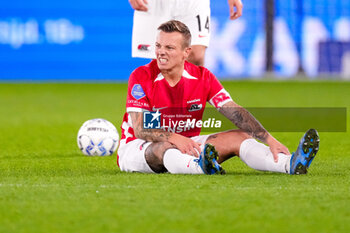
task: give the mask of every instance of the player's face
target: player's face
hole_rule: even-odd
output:
[[[177,67],[182,67],[184,63],[185,59],[187,59],[190,49],[191,48],[183,48],[184,39],[181,33],[177,32],[173,32],[169,33],[160,31],[157,37],[156,42],[156,47],[155,51],[156,55],[157,63],[160,70],[169,70],[173,69]]]

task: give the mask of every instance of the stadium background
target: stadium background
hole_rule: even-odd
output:
[[[70,0],[52,1],[42,1],[36,0],[20,1],[3,1],[0,11],[0,81],[57,81],[112,80],[125,81],[133,69],[147,62],[143,59],[131,58],[131,36],[133,12],[128,1],[105,0],[95,1]],[[273,29],[274,33],[273,40],[274,51],[272,68],[277,78],[284,79],[294,77],[302,70],[306,76],[312,79],[320,77],[350,79],[350,2],[346,0],[304,0],[276,0],[272,2],[275,12]],[[239,20],[233,21],[228,20],[227,1],[212,1],[211,44],[206,55],[206,66],[220,78],[236,79],[250,77],[264,77],[266,68],[265,43],[265,1],[244,1],[244,14]]]
[[[290,176],[285,174],[255,171],[234,157],[222,165],[228,173],[224,176],[194,176],[188,175],[124,173],[116,167],[116,156],[100,157],[83,156],[76,143],[77,132],[85,120],[101,117],[112,122],[119,130],[124,112],[128,76],[133,69],[148,61],[131,57],[132,10],[127,0],[105,0],[95,1],[69,0],[53,1],[14,0],[1,2],[0,11],[0,232],[12,233],[25,232],[36,233],[59,232],[73,233],[120,232],[162,232],[201,233],[205,232],[268,233],[293,233],[300,231],[314,233],[350,233],[350,130],[350,81],[341,81],[349,79],[350,1],[346,0],[270,0],[269,10],[275,9],[274,27],[270,24],[267,28],[269,32],[265,34],[265,1],[244,0],[244,14],[239,20],[229,22],[227,0],[212,0],[212,43],[207,52],[207,66],[221,79],[246,79],[242,80],[222,80],[224,87],[238,103],[247,108],[265,109],[269,118],[275,109],[284,110],[285,117],[289,110],[315,109],[316,118],[328,119],[327,128],[334,124],[345,126],[347,130],[323,130],[312,123],[305,124],[304,114],[292,118],[296,123],[285,123],[289,119],[276,114],[270,118],[274,126],[278,123],[289,126],[288,130],[277,130],[271,133],[293,152],[296,148],[303,132],[312,127],[319,129],[321,141],[320,151],[306,176]],[[275,36],[267,42],[274,42],[274,75],[266,71],[269,56],[265,56],[265,37],[273,30]],[[336,108],[346,109],[346,116],[340,119],[333,114]],[[317,112],[320,108],[332,118],[327,118]],[[277,81],[264,80],[273,75]],[[302,76],[308,80],[294,79]]]

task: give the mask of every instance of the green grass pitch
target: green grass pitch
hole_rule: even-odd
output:
[[[120,132],[120,125],[125,108],[126,84],[4,84],[0,85],[0,232],[46,232],[190,232],[318,232],[350,232],[350,134],[346,132],[334,133],[320,132],[321,143],[319,152],[310,168],[308,175],[296,176],[255,171],[249,168],[236,157],[222,164],[228,173],[223,176],[152,174],[129,174],[121,172],[116,166],[116,156],[104,157],[87,157],[80,152],[76,144],[76,136],[79,128],[84,121],[94,118],[104,118],[115,124]],[[344,82],[320,81],[315,82],[301,81],[268,82],[258,81],[242,82],[222,82],[236,102],[246,107],[346,107],[349,116],[350,102],[350,83]],[[291,150],[295,150],[302,133],[271,133]]]

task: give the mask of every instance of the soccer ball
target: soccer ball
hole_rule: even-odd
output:
[[[119,135],[117,130],[113,124],[108,121],[104,119],[99,118],[97,119],[92,119],[85,122],[83,124],[79,130],[77,137],[77,141],[79,149],[87,156],[103,156],[112,155],[116,150],[118,145],[119,139]]]

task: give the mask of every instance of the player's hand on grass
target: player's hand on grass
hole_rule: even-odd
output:
[[[274,160],[277,164],[278,160],[278,153],[282,153],[288,155],[290,155],[288,148],[278,141],[273,137],[272,138],[271,134],[267,140],[267,142],[273,155],[274,159]]]
[[[242,0],[228,0],[228,2],[230,10],[230,19],[233,20],[234,20],[240,17],[241,16],[242,16],[243,5],[241,1]]]
[[[147,0],[129,0],[129,2],[131,6],[134,10],[142,11],[146,11],[148,10],[147,5],[148,4]]]
[[[197,157],[199,157],[200,152],[201,150],[200,145],[201,144],[194,141],[190,138],[188,138],[178,134],[174,134],[169,138],[169,142],[176,146],[181,152],[182,153],[190,155]]]

